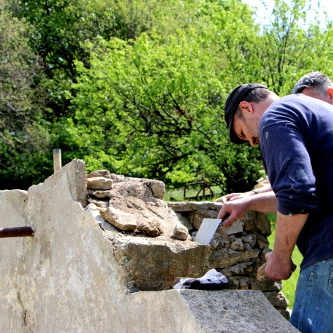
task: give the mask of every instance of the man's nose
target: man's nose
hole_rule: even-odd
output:
[[[252,147],[257,145],[258,143],[256,138],[251,138],[253,139],[249,140],[249,142]]]

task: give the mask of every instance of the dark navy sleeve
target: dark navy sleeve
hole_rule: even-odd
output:
[[[285,112],[284,106],[279,105],[271,112],[265,113],[260,123],[260,147],[264,163],[272,188],[275,193],[278,200],[278,211],[285,215],[292,215],[309,213],[318,208],[318,199],[316,196],[315,178],[312,168],[304,137],[302,133],[302,125],[305,126],[306,118],[302,118],[302,115],[292,112]]]

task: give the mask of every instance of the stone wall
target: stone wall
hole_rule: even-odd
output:
[[[270,251],[267,238],[271,233],[269,220],[265,214],[251,211],[242,218],[237,221],[229,228],[222,227],[218,228],[209,245],[209,251],[208,268],[214,268],[224,274],[228,279],[230,283],[228,289],[253,290],[261,290],[274,307],[287,319],[289,319],[289,313],[286,309],[289,304],[288,301],[282,292],[282,284],[269,280],[260,283],[256,278],[258,268],[265,262],[265,254]],[[216,218],[222,204],[207,202],[177,202],[168,204],[179,215],[180,220],[185,222],[187,226],[190,226],[190,234],[194,238],[203,218]]]
[[[203,217],[215,217],[220,204],[210,203],[168,203],[163,201],[164,183],[152,180],[128,178],[102,171],[88,175],[86,180],[84,161],[74,160],[42,183],[27,190],[0,191],[0,227],[17,226],[32,226],[36,232],[33,237],[0,239],[0,331],[20,333],[89,332],[115,332],[119,333],[136,332],[194,333],[241,332],[271,333],[282,332],[298,332],[276,311],[259,290],[267,291],[266,296],[277,307],[286,308],[275,304],[279,296],[280,285],[273,283],[256,283],[255,278],[256,269],[263,262],[263,255],[267,248],[265,237],[269,232],[266,218],[251,214],[227,230],[220,228],[209,247],[191,240]],[[188,290],[171,289],[179,277],[199,277],[213,267],[224,273],[231,281],[230,289],[218,291]],[[184,238],[184,228],[189,233]]]
[[[104,228],[108,229],[110,224],[116,228],[110,237],[114,242],[119,242],[118,233],[122,231],[122,245],[117,248],[116,255],[119,261],[124,263],[126,270],[132,272],[133,279],[130,283],[133,290],[162,290],[172,288],[177,278],[186,276],[195,278],[204,274],[207,270],[214,268],[226,276],[230,283],[228,289],[255,290],[261,290],[276,309],[289,320],[289,313],[286,309],[288,302],[281,291],[281,284],[270,280],[263,282],[257,281],[256,276],[257,269],[265,262],[264,257],[269,250],[267,238],[270,234],[270,222],[265,214],[251,211],[243,218],[237,221],[230,227],[219,227],[216,232],[209,246],[199,246],[193,240],[204,218],[216,218],[223,203],[207,202],[164,202],[164,184],[160,181],[144,179],[129,178],[104,171],[95,171],[87,176],[89,210],[96,212]],[[180,224],[187,229],[185,235],[180,241],[174,231]],[[179,248],[179,257],[170,256],[170,248]],[[147,251],[147,239],[152,250]],[[146,257],[148,266],[142,261],[142,257]],[[137,257],[138,252],[143,256]],[[136,263],[134,258],[139,259]],[[105,224],[106,220],[110,223]]]

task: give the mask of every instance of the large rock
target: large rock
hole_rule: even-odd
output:
[[[167,241],[162,238],[153,241],[146,237],[110,237],[114,246],[114,254],[119,263],[129,275],[131,278],[128,282],[133,290],[163,290],[172,288],[175,284],[178,277],[187,277],[185,276],[199,277],[208,271],[208,260],[210,252],[209,247],[193,242],[185,242],[174,240]]]

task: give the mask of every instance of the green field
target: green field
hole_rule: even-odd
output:
[[[178,188],[167,188],[165,194],[164,201],[187,201],[191,200],[196,201],[213,201],[218,198],[222,196],[222,189],[218,186],[211,186],[203,190],[199,185],[195,186],[189,186],[184,192],[184,187]],[[199,197],[196,198],[197,194]],[[192,199],[187,199],[189,197]]]

